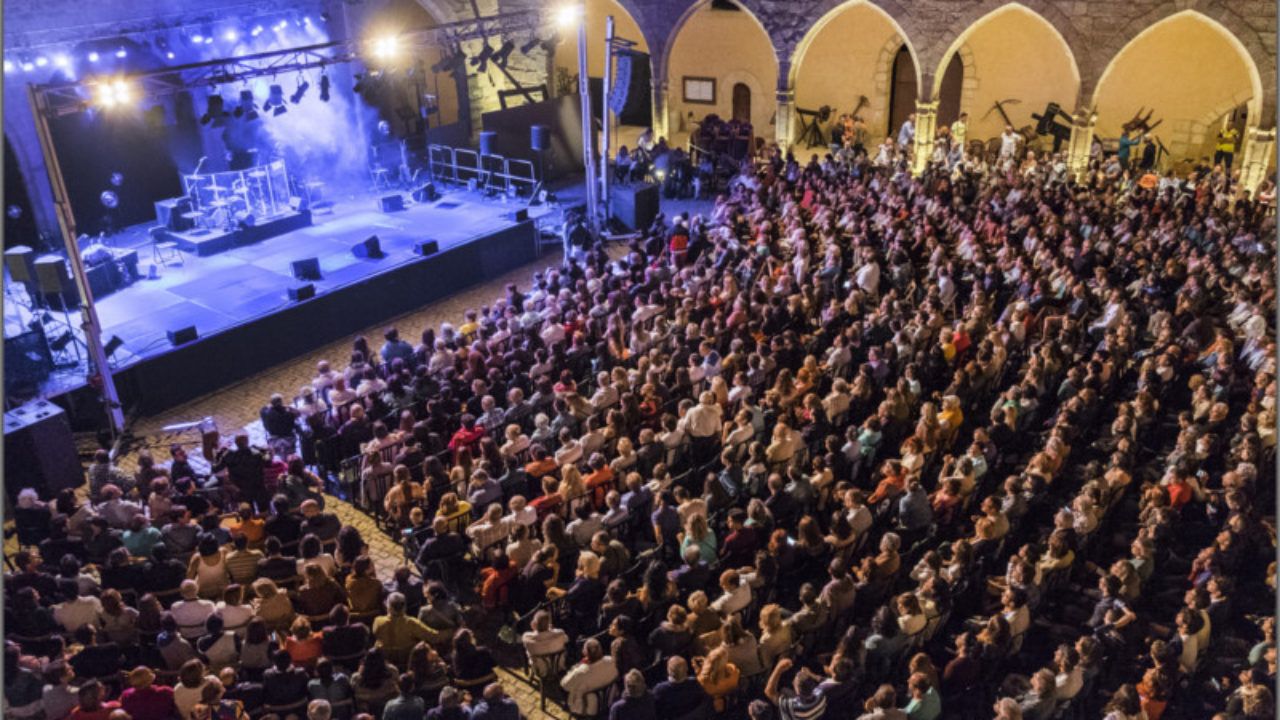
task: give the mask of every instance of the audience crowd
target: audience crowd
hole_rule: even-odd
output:
[[[200,473],[179,447],[167,468],[145,455],[126,473],[103,452],[89,470],[89,492],[43,498],[24,490],[14,510],[22,545],[5,583],[5,714],[46,720],[259,718],[514,719],[521,715],[494,672],[503,665],[577,717],[637,720],[748,717],[757,720],[996,718],[1259,718],[1275,716],[1273,467],[1276,447],[1275,218],[1264,204],[1234,195],[1222,169],[1147,184],[1099,157],[1083,182],[1068,181],[1061,159],[987,162],[945,152],[918,178],[892,140],[872,155],[848,151],[803,163],[775,152],[735,182],[707,217],[663,219],[624,248],[597,247],[452,324],[427,330],[416,347],[389,329],[379,349],[359,338],[344,369],[324,363],[292,402],[276,395],[261,414],[269,448],[239,436]],[[361,533],[325,508],[333,492],[353,498],[405,547],[402,567],[380,572]]]

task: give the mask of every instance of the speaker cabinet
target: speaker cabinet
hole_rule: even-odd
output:
[[[423,240],[415,243],[414,250],[415,254],[426,256],[439,252],[439,246],[437,241],[433,240]]]
[[[526,222],[529,218],[528,208],[520,208],[507,214],[510,219],[516,222]]]
[[[550,149],[550,129],[548,125],[536,124],[530,126],[530,146],[532,151],[537,152],[543,152]]]
[[[173,330],[169,330],[167,334],[169,341],[174,347],[190,342],[195,341],[198,337],[196,326],[192,325]]]
[[[610,187],[610,198],[614,217],[627,227],[633,230],[645,229],[651,226],[659,211],[660,198],[658,185],[642,184],[620,186],[616,185]]]
[[[9,271],[11,280],[20,283],[27,284],[35,281],[35,251],[30,247],[18,245],[4,251],[4,259],[5,265]]]
[[[404,197],[398,193],[394,195],[384,196],[379,199],[379,206],[381,211],[386,213],[402,211],[405,210]]]
[[[15,502],[18,494],[23,488],[34,488],[42,499],[50,500],[62,489],[79,487],[84,481],[84,470],[80,462],[68,418],[62,408],[45,400],[39,400],[4,413],[4,461],[5,485],[10,499]]]
[[[314,298],[316,293],[315,285],[311,283],[288,287],[288,296],[291,301],[299,302]]]
[[[412,192],[412,197],[415,202],[421,203],[432,202],[439,199],[440,195],[436,187],[433,183],[428,183]]]
[[[318,258],[306,258],[306,259],[295,261],[291,263],[291,268],[293,277],[298,280],[316,281],[321,279],[321,273]]]
[[[355,257],[363,259],[378,259],[386,257],[381,250],[379,236],[373,235],[363,241],[352,246],[352,252]]]
[[[494,131],[481,131],[479,134],[479,155],[484,156],[493,155],[498,134]]]

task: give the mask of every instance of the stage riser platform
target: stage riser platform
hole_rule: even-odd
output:
[[[400,264],[351,284],[320,292],[315,298],[297,303],[259,319],[231,327],[141,361],[115,373],[115,381],[124,406],[143,415],[153,415],[222,388],[335,341],[354,336],[359,331],[411,311],[533,261],[537,255],[537,231],[533,222],[528,220],[424,258]],[[346,358],[338,355],[330,360],[341,366]],[[287,300],[285,287],[280,288],[281,299]]]
[[[312,225],[312,217],[309,209],[283,215],[250,227],[239,227],[231,231],[217,230],[205,235],[194,235],[188,232],[177,232],[165,230],[163,234],[166,240],[177,244],[181,250],[203,257],[217,254],[239,247],[256,243]]]

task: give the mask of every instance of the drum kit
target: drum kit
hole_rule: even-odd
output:
[[[192,203],[192,210],[182,215],[193,225],[209,231],[219,229],[232,230],[240,223],[248,225],[286,213],[290,210],[289,197],[290,193],[288,173],[283,160],[277,159],[266,164],[238,171],[186,175],[183,179],[186,192]]]

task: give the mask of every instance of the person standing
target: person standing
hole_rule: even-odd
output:
[[[1022,139],[1021,135],[1015,131],[1012,125],[1006,125],[1001,137],[1001,142],[999,158],[1002,162],[1012,161],[1015,157],[1020,143]]]
[[[962,161],[965,157],[965,146],[967,138],[967,127],[968,113],[962,112],[957,119],[951,124],[950,129],[951,139],[953,148],[958,148]]]
[[[1237,143],[1239,138],[1239,133],[1234,126],[1228,126],[1218,132],[1215,149],[1214,160],[1215,165],[1221,164],[1227,172],[1231,170]]]
[[[914,140],[916,128],[915,127],[915,113],[910,113],[900,128],[897,139],[898,146],[905,151],[909,152]]]
[[[1127,170],[1129,166],[1131,152],[1132,148],[1139,145],[1145,137],[1141,135],[1136,138],[1131,138],[1128,129],[1124,129],[1118,141],[1117,158],[1122,169]]]
[[[269,509],[270,497],[265,484],[265,470],[268,464],[268,459],[263,451],[250,446],[249,437],[245,434],[239,434],[234,437],[234,448],[221,450],[212,469],[214,473],[226,472],[227,482],[232,492],[239,491],[249,501],[256,504],[257,510],[264,513]]]

